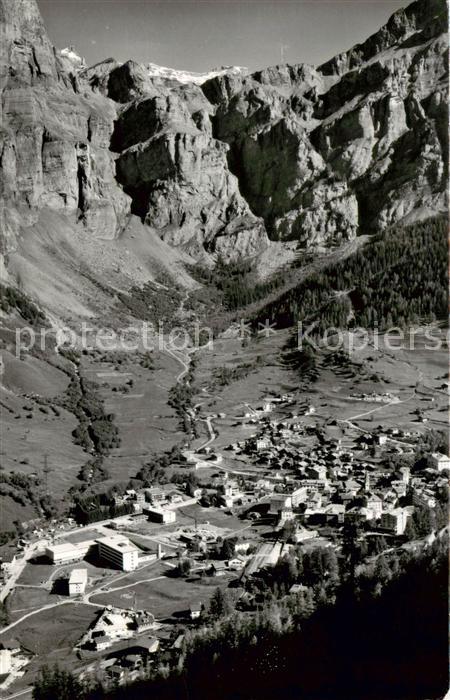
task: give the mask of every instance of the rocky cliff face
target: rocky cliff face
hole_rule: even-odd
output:
[[[421,0],[394,14],[387,25],[365,42],[316,69],[309,66],[277,66],[246,77],[220,77],[203,84],[204,92],[216,109],[213,119],[213,134],[230,145],[229,166],[238,177],[241,190],[254,213],[263,217],[270,236],[274,238],[293,238],[308,246],[314,243],[336,243],[360,233],[384,228],[398,221],[425,217],[445,209],[447,130],[446,92],[447,88],[447,20],[445,3],[440,0],[429,2]]]
[[[83,221],[96,237],[112,238],[120,233],[130,209],[130,201],[116,182],[114,157],[109,148],[116,112],[113,102],[80,85],[75,74],[67,71],[48,40],[36,3],[32,0],[1,0],[0,17],[3,41],[0,62],[2,98],[2,128],[0,136],[0,184],[3,246],[6,251],[14,248],[19,228],[36,220],[40,210],[45,207],[57,210]]]
[[[162,78],[132,61],[120,65],[108,61],[84,72],[81,77],[95,90],[122,104],[112,137],[111,147],[117,154],[117,180],[132,200],[132,212],[158,231],[160,236],[171,245],[178,246],[198,259],[220,254],[229,259],[252,256],[265,249],[269,244],[263,220],[254,215],[239,190],[237,178],[231,173],[228,163],[229,144],[213,137],[211,119],[214,113],[214,108],[196,83],[186,83]]]
[[[445,0],[421,0],[394,14],[386,25],[364,43],[316,68],[306,65],[272,67],[249,75],[239,70],[224,71],[207,81],[177,80],[177,74],[128,62],[120,65],[112,58],[84,71],[76,68],[50,46],[35,0],[0,0],[0,18],[3,34],[0,76],[3,121],[0,136],[0,175],[3,250],[14,250],[19,227],[33,222],[44,207],[56,210],[89,230],[97,238],[114,239],[120,236],[130,217],[137,216],[167,243],[210,263],[219,254],[229,259],[257,255],[270,245],[269,239],[297,241],[303,246],[338,244],[357,235],[386,227],[395,222],[423,218],[445,209],[447,134],[446,92],[447,88],[447,22]]]

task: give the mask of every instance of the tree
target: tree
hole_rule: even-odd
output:
[[[363,544],[360,539],[361,534],[360,529],[355,523],[345,521],[343,530],[342,553],[343,557],[344,569],[347,576],[352,582],[355,578],[356,567],[360,564],[364,557],[365,553],[365,543]]]
[[[191,560],[188,558],[182,558],[179,562],[176,570],[179,576],[187,576],[191,573],[192,564]]]
[[[374,575],[376,581],[385,584],[391,577],[391,572],[387,561],[385,556],[382,553],[377,559],[375,566]]]
[[[276,601],[272,601],[270,605],[263,611],[263,624],[270,630],[277,634],[281,634],[283,628],[281,612],[280,606]]]
[[[331,583],[336,585],[339,581],[339,569],[338,562],[335,550],[331,547],[327,547],[322,549],[322,564],[327,580]]]
[[[414,521],[412,517],[410,517],[407,521],[404,533],[405,538],[409,541],[413,541],[413,540],[417,539],[418,536]]]
[[[209,605],[209,614],[211,618],[216,620],[229,615],[233,612],[234,608],[230,595],[228,591],[223,591],[221,588],[217,587],[214,592]]]
[[[284,584],[288,586],[292,585],[298,578],[298,568],[296,558],[290,554],[281,558],[275,566],[274,566],[272,571],[274,580],[280,584]]]
[[[237,539],[235,538],[229,538],[224,540],[221,547],[220,554],[221,558],[227,560],[233,557],[235,550],[235,546]]]
[[[8,625],[9,619],[8,610],[6,604],[2,601],[0,601],[0,626],[3,627]]]
[[[281,536],[282,540],[286,542],[290,541],[295,533],[296,529],[296,524],[294,520],[288,520],[284,525],[282,529]]]
[[[71,672],[61,670],[56,666],[52,671],[47,667],[43,667],[39,676],[35,682],[33,689],[33,700],[72,700],[75,698],[85,698],[84,687]]]
[[[420,538],[425,537],[430,534],[436,527],[436,518],[435,514],[431,508],[427,506],[417,506],[415,509],[411,517],[408,521],[405,530],[405,534],[410,534],[411,532],[415,532],[415,538]],[[411,522],[410,529],[407,525]]]
[[[186,483],[186,488],[188,495],[192,497],[199,484],[199,480],[197,476],[194,472],[190,472],[187,478]]]
[[[371,553],[376,555],[381,553],[387,549],[387,545],[385,537],[383,535],[379,536],[376,536],[372,541],[372,546],[371,544],[372,551]]]

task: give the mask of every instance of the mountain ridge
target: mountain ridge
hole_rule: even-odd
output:
[[[364,42],[318,66],[284,64],[249,73],[234,68],[198,84],[172,79],[189,74],[162,67],[149,71],[148,66],[109,59],[83,69],[67,55],[60,56],[50,43],[35,0],[1,0],[0,18],[6,42],[1,61],[3,120],[0,151],[2,251],[6,256],[5,274],[12,285],[44,257],[47,244],[37,232],[49,217],[60,221],[62,239],[86,239],[93,252],[101,243],[112,263],[100,273],[93,260],[91,273],[116,289],[115,254],[125,239],[133,249],[133,232],[139,228],[141,271],[126,261],[121,267],[120,289],[154,278],[153,242],[159,236],[169,266],[181,271],[185,261],[214,265],[216,260],[260,259],[283,246],[297,245],[298,253],[338,246],[362,234],[377,232],[399,222],[409,223],[446,211],[447,138],[446,79],[446,8],[444,0],[418,1],[395,13],[383,27]],[[51,293],[27,278],[25,290],[38,299]],[[56,268],[67,270],[54,235],[52,251]],[[41,247],[31,262],[25,241],[31,234]],[[79,278],[71,280],[82,296],[90,296]]]

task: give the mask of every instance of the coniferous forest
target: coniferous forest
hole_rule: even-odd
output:
[[[447,252],[447,221],[441,217],[405,227],[394,227],[384,234],[377,235],[356,253],[337,264],[309,276],[299,285],[291,289],[259,312],[256,320],[264,320],[268,318],[279,327],[289,327],[301,320],[310,321],[319,320],[318,330],[333,326],[340,327],[354,326],[384,329],[392,327],[433,321],[445,318],[448,311]]]

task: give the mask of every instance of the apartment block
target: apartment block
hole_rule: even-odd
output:
[[[121,536],[112,536],[97,539],[98,550],[99,558],[112,564],[124,571],[131,571],[137,568],[139,552],[138,548],[125,537]]]

